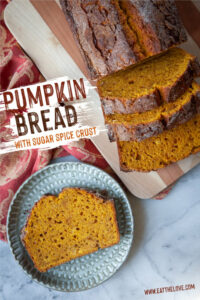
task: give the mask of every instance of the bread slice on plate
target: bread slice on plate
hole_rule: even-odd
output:
[[[179,18],[174,0],[168,0],[164,1],[156,0],[141,1],[101,0],[97,1],[87,0],[74,1],[76,0],[60,0],[63,11],[70,26],[73,32],[84,59],[87,65],[90,77],[94,79],[101,77],[125,68],[148,57],[162,52],[173,46],[178,45],[186,41],[186,34]]]
[[[116,216],[114,201],[104,198],[98,194],[93,192],[78,188],[65,188],[57,197],[52,195],[43,196],[34,206],[31,211],[26,224],[22,231],[22,241],[35,266],[40,272],[44,272],[51,268],[76,258],[116,244],[119,242],[120,238]]]
[[[119,141],[131,141],[135,140],[140,141],[150,137],[155,136],[167,129],[170,129],[179,124],[183,124],[192,118],[196,113],[200,112],[200,87],[197,83],[193,82],[186,92],[175,101],[162,104],[162,105],[152,110],[141,113],[127,114],[114,114],[105,116],[105,123],[111,125],[110,131],[114,129],[114,133],[109,132],[109,136],[113,134],[112,141],[115,135]]]
[[[146,139],[140,142],[134,141],[128,142],[130,141],[117,141],[120,163],[121,170],[126,171],[137,171],[148,172],[162,168],[172,163],[176,162],[200,151],[200,114],[198,114],[186,123],[177,126],[169,130],[167,130],[157,136]]]

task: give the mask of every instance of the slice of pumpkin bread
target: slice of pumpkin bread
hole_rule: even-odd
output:
[[[192,118],[196,113],[200,112],[200,87],[197,83],[193,82],[190,88],[180,97],[176,101],[172,102],[165,103],[158,107],[153,109],[153,110],[141,113],[130,114],[124,115],[120,114],[116,114],[105,116],[105,122],[113,127],[108,130],[113,130],[118,140],[123,141],[129,141],[134,140],[141,141],[147,138],[160,134],[163,130],[170,129],[179,124],[183,124]],[[109,136],[112,134],[110,132]]]
[[[66,188],[57,197],[52,195],[42,197],[34,206],[27,220],[27,223],[23,229],[22,234],[22,241],[32,259],[35,266],[40,272],[44,272],[51,268],[76,258],[96,251],[100,248],[106,248],[118,243],[120,239],[116,216],[115,206],[113,200],[106,200],[97,194],[83,189],[75,188]]]
[[[200,151],[200,114],[198,114],[186,123],[177,126],[170,130],[167,130],[157,136],[146,139],[140,142],[135,141],[127,142],[117,141],[120,162],[120,166],[122,171],[137,171],[148,172],[162,168],[172,163],[176,162]]]
[[[195,77],[200,76],[200,66],[197,60],[194,56],[179,48],[172,48],[161,55],[156,56],[136,65],[103,78],[98,81],[98,90],[101,100],[104,115],[108,115],[116,113],[128,114],[147,111],[159,106],[165,102],[170,102],[174,101],[186,91]]]

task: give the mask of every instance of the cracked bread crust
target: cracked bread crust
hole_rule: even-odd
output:
[[[86,1],[80,0],[76,1],[72,0],[60,0],[65,15],[73,31],[75,37],[78,42],[83,57],[86,61],[92,79],[109,74],[133,64],[136,62],[136,58],[127,41],[119,21],[117,13],[113,5],[108,0],[100,0],[98,4],[97,1],[85,0]]]
[[[174,0],[147,0],[149,1],[143,0],[129,0],[130,6],[129,6],[131,10],[131,6],[136,10],[138,15],[141,17],[143,24],[147,24],[152,30],[159,41],[160,45],[160,49],[163,50],[167,49],[172,46],[186,41],[186,34],[181,21],[179,17],[176,5]]]
[[[90,76],[93,80],[125,68],[145,58],[159,53],[166,50],[170,47],[186,41],[186,35],[178,16],[174,0],[161,1],[159,0],[140,1],[136,0],[135,1],[127,0],[128,5],[132,8],[131,14],[133,21],[137,14],[137,21],[131,28],[126,29],[121,16],[127,18],[126,12],[117,7],[123,1],[103,0],[94,1],[90,0],[60,0],[61,5],[66,18],[70,25],[86,63],[89,71]],[[138,40],[138,37],[140,29],[143,37]],[[140,28],[133,27],[140,23]],[[150,10],[154,15],[153,19]],[[148,6],[145,2],[149,2]],[[131,39],[129,32],[131,32]],[[139,47],[139,50],[135,49]]]
[[[118,11],[118,15],[127,39],[133,50],[137,55],[139,60],[149,56],[154,55],[182,42],[186,41],[186,34],[179,17],[174,0],[167,0],[163,1],[153,0],[116,0],[111,1]],[[135,40],[138,43],[136,48],[134,44]]]

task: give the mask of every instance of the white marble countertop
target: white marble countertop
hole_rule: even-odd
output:
[[[0,300],[37,300],[65,299],[72,300],[76,299],[87,300],[134,300],[152,299],[165,300],[186,300],[190,299],[195,300],[200,299],[200,165],[183,177],[182,177],[167,197],[163,200],[140,200],[128,195],[132,207],[135,220],[135,237],[133,246],[129,255],[128,259],[118,272],[110,279],[98,287],[90,290],[78,293],[64,293],[51,290],[40,285],[29,279],[14,259],[6,242],[0,242]],[[195,284],[195,290],[161,293],[154,295],[145,295],[144,290],[149,289],[181,285]]]

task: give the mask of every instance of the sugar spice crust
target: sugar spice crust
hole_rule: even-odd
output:
[[[147,1],[131,0],[124,1],[118,0],[100,0],[96,1],[88,0],[60,0],[61,5],[66,18],[70,25],[88,68],[90,76],[93,80],[125,68],[143,59],[159,53],[171,47],[186,41],[186,35],[178,15],[174,0],[159,1],[161,0],[151,0]]]

